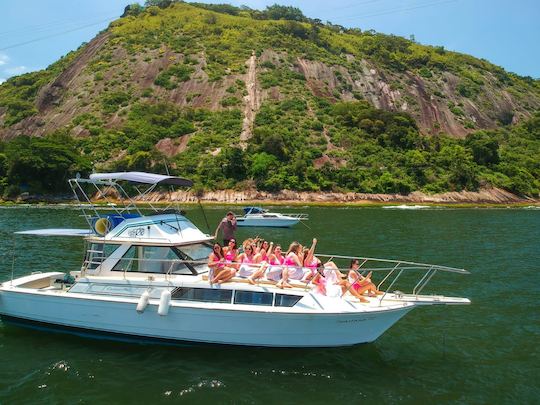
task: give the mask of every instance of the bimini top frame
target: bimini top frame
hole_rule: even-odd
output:
[[[155,207],[146,197],[160,185],[172,187],[191,187],[194,183],[189,179],[173,176],[141,172],[118,172],[114,173],[95,173],[90,175],[88,179],[77,177],[68,181],[81,210],[91,229],[93,229],[92,220],[100,217],[99,211],[106,209],[113,212],[117,215],[124,217],[131,211],[135,211],[140,216],[144,215],[137,203],[145,202],[145,208],[150,208],[155,213],[165,211],[171,207],[172,202],[165,207]],[[107,204],[97,204],[92,201],[92,197],[101,199]],[[112,193],[116,197],[114,202],[109,197]],[[129,183],[129,187],[122,186],[121,182]],[[90,189],[86,191],[84,185],[91,185]]]
[[[94,173],[89,176],[89,181],[94,182],[109,182],[111,183],[119,181],[125,181],[142,184],[148,184],[153,186],[162,185],[167,185],[183,187],[190,187],[194,184],[192,181],[184,178],[172,176],[141,172],[117,172],[115,173]]]

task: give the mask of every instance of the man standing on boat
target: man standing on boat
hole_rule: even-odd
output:
[[[214,239],[217,239],[219,230],[221,229],[223,233],[223,246],[227,246],[230,240],[235,238],[234,232],[236,231],[237,227],[237,221],[235,216],[233,212],[229,211],[226,215],[221,221],[216,230],[214,235]]]

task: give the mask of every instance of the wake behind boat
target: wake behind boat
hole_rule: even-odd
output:
[[[190,342],[235,345],[281,347],[321,347],[344,346],[372,342],[411,310],[419,306],[442,304],[470,304],[469,299],[420,294],[437,272],[468,273],[462,269],[385,259],[359,258],[359,272],[373,271],[380,281],[376,288],[387,290],[382,295],[366,298],[367,302],[362,302],[347,293],[341,297],[319,294],[310,282],[291,282],[293,288],[281,289],[269,281],[263,280],[254,285],[236,277],[224,284],[209,284],[208,257],[212,249],[212,237],[202,232],[177,210],[163,212],[150,206],[150,213],[144,212],[137,203],[158,186],[191,186],[191,181],[176,177],[134,172],[91,175],[89,179],[71,179],[70,184],[79,201],[84,202],[82,209],[92,233],[85,236],[86,254],[80,270],[57,269],[47,273],[32,274],[7,281],[0,285],[0,315],[5,322],[56,329],[76,334],[103,335],[112,339],[153,341],[171,343]],[[113,212],[101,213],[98,206],[91,203],[90,189],[104,197],[112,187],[126,197],[126,204],[115,206]],[[128,196],[121,182],[133,183],[141,194],[136,198]],[[352,258],[347,256],[317,254],[339,263]],[[410,294],[397,291],[398,284],[401,291],[405,291],[402,281],[411,284]],[[40,231],[35,234],[52,235],[57,233]],[[61,229],[60,235],[70,233]],[[78,230],[72,234],[84,233]]]

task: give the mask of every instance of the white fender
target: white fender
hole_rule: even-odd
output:
[[[160,300],[158,308],[158,314],[161,316],[165,316],[168,314],[171,298],[171,294],[169,290],[164,290],[161,294]]]
[[[149,292],[145,290],[139,299],[139,300],[136,308],[137,312],[142,313],[146,308],[149,302]]]

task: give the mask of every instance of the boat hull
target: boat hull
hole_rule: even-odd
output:
[[[246,218],[241,220],[237,220],[237,226],[242,227],[276,227],[285,228],[293,226],[301,222],[297,219],[272,218],[266,219],[268,218]]]
[[[72,297],[68,294],[29,293],[3,290],[0,294],[0,316],[8,322],[41,328],[51,328],[80,335],[98,335],[116,340],[138,340],[169,344],[190,342],[195,343],[276,347],[336,347],[372,342],[414,307],[410,305],[388,310],[331,314],[323,313],[288,313],[202,308],[183,306],[171,306],[167,316],[157,315],[158,302],[151,302],[143,313],[137,313],[135,300],[108,300],[101,297],[94,299]]]

